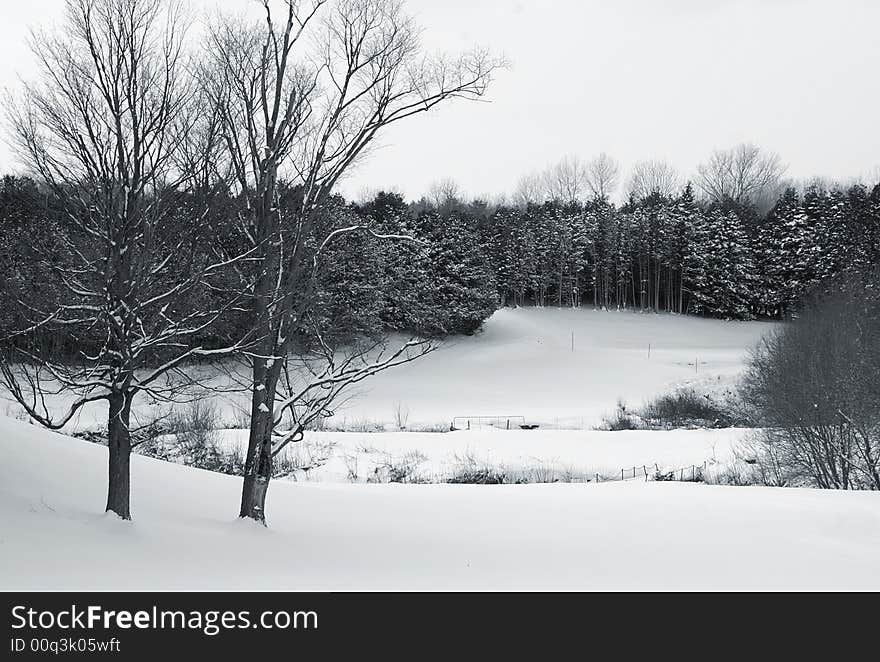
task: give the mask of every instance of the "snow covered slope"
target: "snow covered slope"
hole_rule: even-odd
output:
[[[583,309],[501,309],[485,324],[485,330],[476,336],[452,338],[439,352],[370,379],[340,416],[391,421],[395,402],[409,407],[412,422],[448,422],[455,416],[523,415],[531,421],[589,427],[614,411],[618,398],[633,407],[679,383],[716,377],[727,378],[740,373],[747,353],[773,325],[765,322],[734,322],[682,316],[587,310]]]
[[[269,491],[269,529],[236,520],[240,480],[139,457],[132,457],[134,522],[124,522],[101,512],[105,496],[106,449],[0,417],[0,589],[478,589],[880,589],[880,494],[787,489],[710,487],[690,484],[640,483],[524,486],[429,486],[275,483]]]
[[[410,424],[448,425],[454,416],[522,416],[534,423],[559,427],[590,428],[599,424],[604,415],[613,414],[618,398],[637,409],[644,401],[686,382],[730,384],[741,370],[747,353],[774,324],[770,323],[724,321],[663,314],[532,308],[498,310],[486,324],[483,332],[471,337],[453,337],[436,353],[366,380],[338,412],[333,423],[350,427],[353,421],[392,423],[397,402],[409,410]],[[106,404],[97,402],[80,413],[68,430],[96,428],[106,424]],[[248,409],[247,394],[228,395],[214,399],[227,422],[234,422],[236,411]],[[205,385],[229,385],[216,368],[202,367],[196,374]],[[135,402],[136,417],[143,422],[157,415],[144,397]],[[12,415],[18,409],[5,394],[0,393],[0,414]],[[70,397],[49,398],[60,412],[69,406]]]

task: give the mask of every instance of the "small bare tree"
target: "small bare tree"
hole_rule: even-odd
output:
[[[329,409],[341,385],[396,364],[404,355],[410,361],[430,346],[415,338],[385,358],[347,374],[349,363],[330,359],[337,353],[327,344],[321,369],[313,366],[314,380],[281,396],[279,390],[298,329],[308,325],[315,304],[316,276],[326,245],[351,232],[368,232],[387,240],[404,240],[408,237],[380,235],[371,228],[357,224],[333,228],[316,238],[318,219],[335,186],[368,149],[383,129],[453,99],[478,99],[484,95],[496,69],[504,63],[480,49],[455,57],[425,55],[420,45],[417,27],[398,0],[315,0],[309,4],[292,0],[262,0],[262,24],[223,19],[211,28],[203,80],[221,115],[226,154],[235,176],[232,181],[247,211],[241,218],[240,229],[254,250],[252,287],[248,289],[252,324],[248,338],[252,377],[251,422],[240,515],[264,522],[266,493],[272,473],[272,457],[282,445],[296,438],[310,412]],[[295,208],[282,215],[278,201],[279,179],[285,175],[299,190]],[[294,432],[278,430],[278,407],[295,412]]]
[[[643,199],[655,194],[666,196],[674,196],[682,186],[682,180],[676,168],[665,161],[649,160],[636,163],[633,167],[627,185],[627,194],[639,199]]]
[[[619,184],[620,167],[617,161],[603,152],[586,164],[586,185],[593,197],[599,199],[609,199],[615,192]]]
[[[168,398],[180,385],[180,369],[191,357],[223,352],[193,344],[190,339],[209,328],[234,301],[206,305],[204,294],[231,259],[212,250],[209,193],[187,188],[199,179],[196,170],[183,173],[178,166],[199,161],[207,169],[212,148],[210,116],[198,111],[182,53],[186,27],[178,7],[163,0],[68,0],[64,32],[35,35],[31,46],[40,66],[40,82],[25,85],[22,96],[10,106],[12,131],[24,164],[39,174],[60,209],[58,242],[41,253],[48,270],[54,275],[59,294],[44,301],[15,301],[31,324],[5,340],[0,370],[10,392],[35,420],[50,428],[62,428],[86,403],[108,401],[109,473],[107,509],[129,520],[132,400],[139,394]],[[46,339],[63,336],[74,349],[72,356],[63,356]],[[53,414],[50,400],[61,394],[70,402],[63,414]],[[198,135],[188,151],[181,146]]]
[[[757,146],[750,144],[740,144],[730,149],[715,151],[706,162],[698,166],[697,185],[709,199],[719,202],[728,199],[738,203],[749,201],[759,203],[766,194],[775,194],[786,169],[779,155],[772,153],[765,153]]]

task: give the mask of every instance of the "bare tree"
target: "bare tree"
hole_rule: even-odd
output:
[[[546,170],[543,176],[545,193],[548,198],[555,201],[565,203],[573,203],[584,199],[588,188],[589,173],[587,165],[578,157],[568,156]]]
[[[179,385],[179,370],[191,357],[223,352],[193,344],[190,339],[211,326],[234,301],[228,300],[209,310],[194,302],[233,260],[212,250],[207,192],[190,189],[212,158],[211,116],[197,111],[182,52],[186,27],[177,6],[160,0],[68,0],[65,27],[60,34],[35,34],[31,47],[40,67],[40,81],[25,85],[22,96],[10,106],[12,130],[21,158],[47,185],[62,213],[55,245],[40,253],[56,280],[58,295],[42,301],[15,301],[31,324],[6,340],[0,369],[7,388],[35,420],[55,430],[64,426],[89,402],[108,401],[109,472],[107,509],[129,520],[132,401],[139,394],[167,398]],[[45,339],[64,335],[74,354],[65,358]],[[51,400],[59,395],[72,400],[61,415],[53,413]],[[184,174],[178,167],[186,163],[202,165]],[[185,141],[199,136],[185,151]]]
[[[599,199],[609,199],[615,192],[619,184],[620,167],[616,160],[603,152],[586,164],[586,184],[593,197]]]
[[[512,196],[514,204],[520,207],[526,207],[530,204],[537,204],[545,200],[545,188],[542,176],[536,173],[522,176],[517,183]]]
[[[716,150],[706,162],[698,166],[697,184],[707,197],[716,201],[731,200],[738,203],[750,201],[757,203],[767,194],[775,194],[786,169],[779,155],[772,153],[765,153],[758,146],[743,143],[727,150]]]
[[[226,19],[211,28],[204,81],[220,112],[227,155],[235,175],[233,180],[248,212],[241,217],[241,229],[254,250],[254,285],[249,291],[252,329],[249,337],[252,379],[251,423],[240,515],[264,522],[266,493],[272,473],[272,455],[301,432],[307,422],[297,407],[318,390],[295,389],[284,397],[278,391],[297,330],[308,324],[315,299],[315,277],[325,246],[349,232],[370,232],[384,239],[407,240],[403,237],[379,235],[371,228],[357,224],[333,229],[316,239],[317,219],[337,183],[361,157],[384,128],[455,98],[477,99],[483,96],[500,62],[483,49],[456,56],[425,56],[418,40],[418,28],[397,0],[315,0],[311,3],[262,0],[264,19],[261,25]],[[284,174],[298,187],[299,201],[285,218],[278,205],[279,178]],[[338,361],[331,364],[332,348],[327,347],[323,368],[314,371],[335,385],[343,383]],[[409,360],[425,350],[425,345],[415,340],[402,347]],[[293,430],[278,431],[284,409],[295,413]],[[333,398],[309,407],[330,408]],[[400,357],[379,366],[391,367]]]
[[[643,199],[653,194],[657,194],[665,196],[674,196],[682,186],[682,180],[676,168],[665,161],[649,160],[639,162],[634,165],[627,183],[627,194],[639,199]]]
[[[432,184],[430,188],[430,199],[437,209],[448,209],[456,203],[461,201],[463,194],[459,185],[453,178],[445,178]]]

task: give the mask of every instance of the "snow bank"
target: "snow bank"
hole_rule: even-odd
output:
[[[134,522],[124,522],[101,512],[105,497],[106,449],[0,417],[0,588],[8,590],[61,589],[564,589],[880,589],[880,494],[788,489],[711,487],[691,484],[613,483],[599,485],[467,486],[342,485],[277,482],[269,489],[269,529],[236,520],[240,480],[139,457],[132,458]]]

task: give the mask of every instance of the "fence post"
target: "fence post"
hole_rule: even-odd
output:
[[[510,419],[507,419],[506,425],[506,429],[509,430],[510,428]]]
[[[625,471],[622,467],[621,472],[621,481],[625,480],[624,479],[624,471]]]

